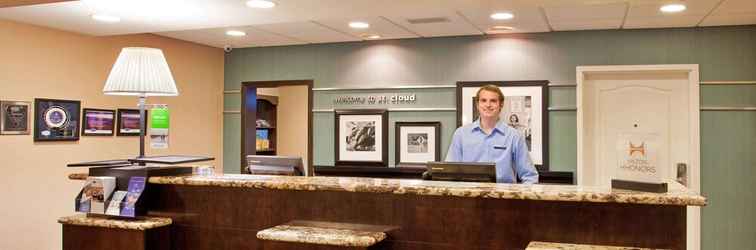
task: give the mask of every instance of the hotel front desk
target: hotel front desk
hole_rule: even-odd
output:
[[[548,242],[667,249],[686,249],[686,206],[704,206],[707,199],[678,185],[670,184],[670,192],[661,194],[568,185],[523,185],[345,177],[305,177],[225,174],[212,176],[183,176],[149,177],[148,186],[151,192],[147,217],[170,219],[167,236],[156,237],[152,236],[142,237],[147,241],[169,241],[161,243],[143,242],[133,244],[162,246],[166,249],[187,250],[264,249],[525,249],[532,242]],[[63,234],[64,242],[81,242],[86,226],[76,234]],[[109,241],[108,236],[100,231],[96,234],[99,239],[85,239],[89,241]]]

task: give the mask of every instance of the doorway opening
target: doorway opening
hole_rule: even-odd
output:
[[[313,80],[284,80],[280,81],[257,81],[243,82],[241,90],[242,105],[241,112],[241,165],[240,173],[245,173],[248,165],[247,156],[258,155],[301,157],[303,164],[303,175],[308,176],[313,176],[312,161],[312,111],[313,99],[312,94]]]

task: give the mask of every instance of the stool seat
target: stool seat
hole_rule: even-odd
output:
[[[288,223],[276,226],[262,230],[257,233],[257,238],[263,240],[308,244],[325,245],[348,247],[369,247],[381,242],[388,237],[386,232],[397,227],[344,223],[339,223],[316,221],[293,221]]]
[[[582,244],[561,243],[551,242],[545,242],[533,241],[528,244],[526,250],[656,250],[658,249],[644,248],[633,247],[615,246],[596,245]],[[657,250],[662,250],[661,248]]]

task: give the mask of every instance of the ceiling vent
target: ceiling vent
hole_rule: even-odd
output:
[[[450,20],[448,18],[444,17],[431,17],[429,18],[423,18],[407,19],[407,21],[411,24],[426,24],[439,23],[450,22]]]

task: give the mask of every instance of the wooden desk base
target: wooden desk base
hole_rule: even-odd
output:
[[[63,250],[101,250],[105,249],[112,250],[169,250],[171,246],[170,227],[161,227],[142,231],[140,230],[132,230],[108,228],[91,226],[65,225],[62,225],[63,231]]]
[[[156,193],[150,207],[152,216],[172,217],[172,243],[174,248],[185,250],[277,249],[278,244],[268,244],[254,237],[258,231],[294,220],[309,220],[350,223],[399,226],[376,249],[525,249],[530,241],[541,241],[605,245],[628,245],[650,248],[685,249],[686,225],[686,206],[523,200],[404,195],[357,192],[323,191],[296,191],[204,186],[152,185]]]

